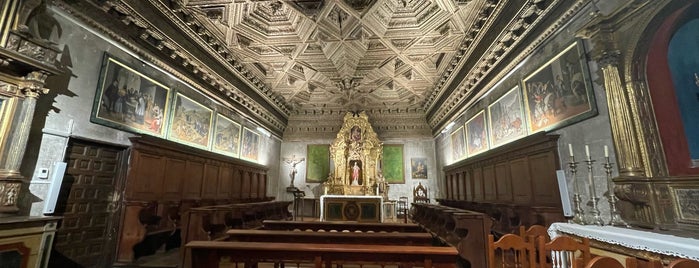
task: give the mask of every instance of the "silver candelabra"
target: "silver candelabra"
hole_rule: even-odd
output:
[[[582,201],[579,192],[579,187],[577,181],[577,175],[576,177],[578,162],[575,162],[574,156],[571,153],[569,165],[570,171],[573,178],[574,190],[574,196],[573,200],[574,204],[574,216],[572,220],[573,223],[581,224],[585,223],[583,218],[584,212],[581,206]]]
[[[612,180],[612,163],[607,155],[606,161],[603,165],[607,178],[608,196],[607,196],[610,207],[610,213],[611,219],[610,217],[609,225],[616,226],[629,226],[622,218],[619,211],[617,210],[616,205],[617,199],[614,193],[614,184]]]
[[[590,158],[588,153],[588,159],[585,161],[587,165],[588,169],[588,182],[590,190],[589,189],[590,200],[592,203],[592,209],[590,212],[590,219],[589,224],[594,224],[600,226],[605,224],[600,215],[600,212],[598,208],[598,201],[599,199],[596,194],[595,184],[594,180],[593,171],[593,165],[595,161]]]

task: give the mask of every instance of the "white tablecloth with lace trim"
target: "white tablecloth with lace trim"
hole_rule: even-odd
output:
[[[617,245],[633,249],[640,250],[695,260],[699,261],[699,240],[691,238],[681,237],[673,235],[663,234],[641,230],[608,226],[583,225],[567,223],[552,223],[548,230],[549,235],[553,238],[560,235],[568,234]]]

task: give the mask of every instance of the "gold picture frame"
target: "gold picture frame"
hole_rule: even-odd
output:
[[[119,59],[105,52],[91,116],[91,122],[127,131],[159,137],[166,137],[166,122],[170,113],[170,88],[139,71],[129,66]],[[146,67],[143,67],[144,72]]]
[[[213,120],[213,111],[205,106],[195,101],[181,93],[177,93],[173,101],[173,105],[172,110],[174,111],[169,124],[168,139],[202,149],[210,149],[211,132]]]

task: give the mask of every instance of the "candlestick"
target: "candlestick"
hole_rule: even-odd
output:
[[[606,161],[603,165],[605,169],[607,180],[608,194],[607,199],[608,197],[608,202],[610,206],[610,213],[611,219],[610,217],[609,225],[616,226],[624,226],[628,227],[629,226],[622,218],[619,211],[617,210],[616,205],[617,199],[614,193],[614,184],[612,180],[612,164],[609,160],[609,157],[606,157]]]
[[[588,161],[591,160],[590,154],[589,147],[588,145],[585,145],[585,150],[586,156]]]
[[[604,147],[604,155],[607,159],[609,156],[608,151],[608,147],[606,144]]]
[[[585,224],[583,216],[584,215],[584,211],[581,206],[581,202],[582,202],[581,198],[579,194],[579,188],[576,175],[578,162],[575,162],[574,156],[571,155],[569,164],[570,171],[573,178],[574,192],[574,196],[573,200],[574,206],[574,216],[571,222],[579,224]]]
[[[590,212],[590,221],[589,223],[601,226],[605,224],[600,216],[600,212],[598,208],[598,202],[599,198],[596,195],[595,185],[593,173],[593,165],[596,160],[591,160],[588,155],[588,160],[586,161],[588,168],[588,178],[590,190],[589,193],[592,204],[592,209]],[[586,147],[587,150],[587,144]]]
[[[568,146],[569,152],[569,156],[572,158],[574,156],[573,151],[572,144],[569,143]]]

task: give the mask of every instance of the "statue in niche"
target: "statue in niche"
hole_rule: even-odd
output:
[[[361,161],[353,160],[352,169],[352,173],[351,177],[352,177],[351,185],[352,185],[356,186],[361,184],[360,180],[361,168],[358,163]]]

